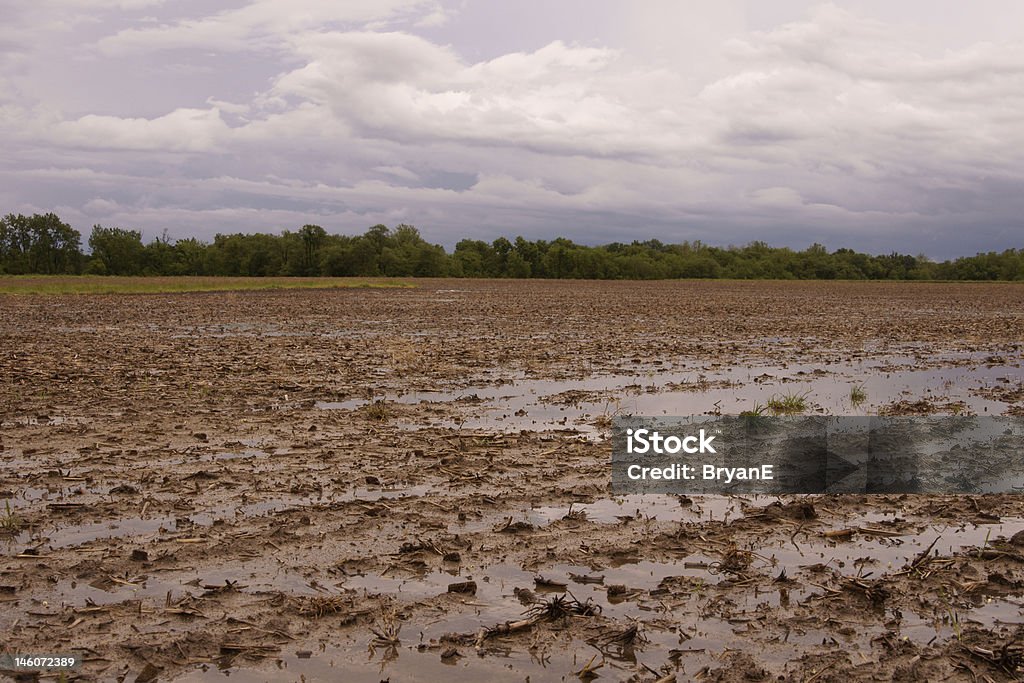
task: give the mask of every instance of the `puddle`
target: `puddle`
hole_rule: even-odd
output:
[[[689,497],[664,494],[631,494],[613,498],[603,499],[590,503],[575,503],[571,505],[571,513],[584,515],[586,521],[602,524],[618,524],[625,518],[649,518],[661,521],[691,521],[698,522],[721,521],[742,516],[742,503],[764,505],[776,499],[769,496],[752,496],[743,499],[736,497],[710,495]],[[570,505],[534,507],[528,511],[526,520],[536,525],[545,525],[565,518],[570,512]]]
[[[399,426],[411,429],[430,427],[455,429],[542,430],[572,430],[591,437],[599,436],[601,423],[616,415],[663,415],[736,414],[781,395],[802,395],[808,403],[808,412],[842,415],[868,415],[898,401],[929,400],[938,404],[962,404],[961,410],[978,414],[1001,415],[1008,405],[977,392],[1007,383],[1024,380],[1020,353],[1000,356],[1000,364],[989,364],[990,355],[962,353],[927,359],[950,365],[921,369],[915,356],[893,356],[883,359],[775,366],[690,367],[646,370],[641,372],[587,377],[573,380],[537,380],[518,376],[504,383],[471,386],[452,391],[387,392],[372,399],[404,404],[435,404],[450,413],[411,423],[397,419]],[[316,403],[316,407],[325,410],[357,410],[372,400],[355,398],[342,401]],[[853,403],[850,391],[857,386],[867,395],[863,402]]]
[[[721,653],[729,649],[749,649],[751,636],[759,643],[759,659],[767,665],[785,665],[795,650],[832,652],[837,643],[854,651],[871,649],[871,639],[886,632],[880,625],[867,624],[851,629],[846,621],[837,621],[835,629],[799,628],[785,634],[746,630],[761,608],[795,605],[808,598],[808,590],[751,588],[739,594],[730,592],[730,614],[721,616],[696,611],[676,629],[660,626],[658,617],[665,614],[660,595],[652,595],[666,579],[707,573],[675,563],[640,562],[596,571],[569,565],[557,565],[536,573],[501,565],[457,578],[436,572],[419,581],[409,580],[403,595],[412,601],[445,592],[446,583],[473,578],[479,587],[461,613],[441,612],[435,620],[428,616],[403,624],[400,644],[392,648],[371,646],[365,628],[331,642],[292,647],[260,665],[244,663],[219,669],[208,665],[183,674],[175,681],[274,681],[319,680],[373,681],[388,680],[419,681],[438,680],[469,681],[578,680],[574,674],[589,661],[604,662],[602,677],[619,681],[646,666],[658,671],[675,651],[681,680],[708,665],[715,666]],[[524,651],[522,643],[513,647],[500,637],[487,640],[482,657],[470,646],[457,646],[458,656],[443,661],[439,653],[449,645],[428,647],[447,633],[475,633],[481,628],[521,618],[525,609],[513,592],[516,587],[534,587],[533,578],[539,573],[549,579],[565,580],[569,591],[580,601],[593,600],[614,623],[603,622],[612,630],[642,618],[641,632],[646,640],[622,651],[607,647],[603,657],[594,645],[569,635],[548,631],[533,651]],[[952,626],[910,613],[901,622],[897,635],[923,643],[955,636]],[[639,592],[619,601],[608,598],[606,586],[621,583]],[[378,579],[355,577],[345,585],[369,590],[385,587]],[[604,585],[582,583],[570,577],[578,572],[604,575]],[[695,600],[706,605],[718,594],[712,587]],[[538,592],[543,598],[558,594]]]
[[[431,618],[429,608],[402,627],[400,644],[392,648],[371,646],[366,628],[327,642],[294,644],[260,664],[237,659],[221,668],[208,664],[186,672],[174,681],[274,681],[315,680],[525,680],[575,680],[572,674],[598,653],[596,648],[568,632],[551,631],[533,653],[510,647],[500,637],[488,640],[482,657],[470,646],[457,646],[460,656],[442,660],[439,647],[427,645],[450,633],[476,633],[481,628],[519,619],[527,609],[516,589],[527,588],[542,600],[564,593],[599,606],[609,629],[640,620],[646,641],[618,659],[610,652],[601,676],[629,676],[639,666],[662,667],[674,649],[683,672],[694,673],[731,647],[749,649],[753,637],[765,665],[785,664],[796,649],[831,651],[838,645],[853,651],[874,649],[872,640],[894,627],[897,636],[923,645],[956,637],[956,624],[940,615],[918,614],[905,609],[896,627],[858,621],[863,616],[838,614],[826,629],[817,622],[788,621],[785,632],[748,627],[768,608],[795,615],[807,601],[817,600],[823,590],[807,583],[806,567],[819,563],[835,566],[848,577],[881,566],[897,571],[938,537],[935,549],[944,556],[1012,534],[1024,527],[1024,518],[1008,518],[994,525],[940,525],[906,522],[895,513],[874,512],[822,520],[818,527],[846,526],[906,530],[900,537],[856,535],[849,543],[831,543],[815,535],[811,540],[776,538],[759,545],[753,570],[776,575],[783,567],[797,583],[790,586],[760,583],[720,590],[715,585],[725,578],[707,570],[716,558],[697,552],[673,562],[638,561],[598,568],[560,563],[531,572],[505,563],[481,568],[450,567],[447,571],[432,570],[420,575],[371,574],[348,577],[338,583],[343,588],[391,595],[410,604],[446,594],[450,583],[472,580],[478,585],[474,595],[456,595]],[[98,603],[130,595],[158,599],[167,591],[190,591],[187,581],[193,577],[214,585],[227,578],[238,579],[250,590],[283,590],[299,594],[314,594],[307,577],[267,568],[265,559],[165,577],[151,574],[138,587],[56,587],[54,599],[89,597]],[[987,627],[1024,623],[1024,608],[1008,600],[979,597],[977,608],[955,610],[960,625],[975,622]],[[613,510],[648,503],[627,497],[587,503],[594,520],[614,519]],[[677,626],[682,632],[659,626],[659,617],[668,617],[682,609],[694,615]],[[696,502],[715,515],[738,511],[709,496]],[[666,518],[678,514],[679,499],[665,496],[675,508],[666,508]],[[537,576],[563,585],[548,589],[534,583]],[[534,514],[554,516],[556,508],[534,508]],[[622,585],[629,591],[616,596],[608,587]],[[716,600],[725,598],[726,612],[717,613]]]
[[[895,516],[878,513],[859,516],[809,530],[807,535],[797,534],[790,540],[774,539],[758,546],[756,551],[770,560],[777,566],[794,569],[816,563],[829,564],[842,570],[845,575],[856,574],[856,566],[877,573],[895,571],[910,563],[935,540],[932,552],[947,557],[959,553],[966,548],[980,548],[1001,538],[1007,539],[1024,529],[1024,518],[1005,518],[997,524],[924,524],[913,522],[891,524]],[[826,528],[858,528],[891,530],[902,535],[889,537],[860,532],[850,541],[828,542],[819,535]]]
[[[53,606],[81,607],[91,602],[97,605],[117,604],[129,600],[145,599],[163,604],[170,593],[172,600],[178,600],[186,595],[201,596],[206,590],[203,586],[222,587],[229,581],[237,585],[239,590],[251,593],[265,591],[283,591],[293,595],[319,595],[323,593],[310,586],[310,580],[296,572],[269,564],[264,559],[245,562],[232,562],[222,565],[215,564],[198,570],[191,568],[179,571],[140,570],[138,574],[118,577],[118,582],[101,575],[85,579],[63,579],[53,584],[46,594],[46,602]]]
[[[280,496],[267,500],[225,505],[175,516],[129,517],[74,525],[42,526],[33,534],[37,538],[47,538],[43,546],[54,549],[78,546],[101,539],[121,539],[156,535],[181,531],[178,527],[177,520],[187,520],[192,524],[202,527],[210,527],[218,520],[231,521],[240,518],[257,517],[292,509],[300,510],[304,508],[356,501],[368,502],[425,496],[431,492],[432,486],[423,484],[402,488],[359,487],[322,496],[308,496],[304,495]]]
[[[519,683],[526,681],[579,681],[572,673],[582,668],[597,652],[584,642],[572,641],[555,648],[555,643],[548,643],[543,652],[534,654],[512,651],[491,653],[484,657],[478,657],[472,647],[459,647],[460,656],[444,660],[440,657],[441,649],[417,650],[414,633],[397,648],[369,648],[365,640],[352,638],[306,650],[301,657],[295,654],[302,648],[289,648],[280,656],[258,668],[247,666],[219,669],[211,665],[198,668],[173,679],[177,683],[208,683],[214,681],[229,681],[233,683],[281,683],[299,681],[343,681],[357,683],[379,683],[384,680],[423,683],[433,681]],[[627,677],[634,667],[607,665],[599,670],[605,676],[616,675],[608,669],[620,668],[620,677]]]
[[[403,624],[400,645],[390,648],[370,645],[365,628],[332,643],[305,644],[306,653],[300,658],[292,648],[257,668],[248,663],[222,669],[204,666],[173,679],[177,681],[214,681],[229,677],[233,681],[277,681],[312,680],[379,681],[387,679],[407,681],[458,680],[471,681],[577,680],[572,672],[580,670],[588,661],[601,662],[603,657],[593,645],[568,635],[553,633],[531,653],[510,647],[502,638],[488,639],[482,657],[470,646],[457,646],[460,656],[442,660],[440,653],[449,646],[428,645],[449,633],[475,633],[482,627],[519,619],[526,609],[513,592],[516,587],[533,587],[534,573],[502,564],[477,573],[457,576],[435,572],[419,580],[408,580],[408,589],[397,593],[409,601],[446,593],[447,584],[472,578],[478,585],[476,595],[452,597],[467,602],[461,613],[444,612]],[[605,658],[602,676],[627,676],[645,663],[653,668],[665,664],[668,650],[680,643],[679,635],[650,625],[643,630],[647,642],[626,653]],[[600,598],[605,616],[629,612],[624,602],[617,605],[607,602],[603,586],[571,584],[571,591],[581,600]],[[613,571],[614,577],[653,585],[661,574],[643,562],[631,568]],[[400,587],[401,580],[376,577],[351,577],[344,586],[371,591]],[[562,570],[589,571],[585,568],[561,565],[552,569],[552,577]]]
[[[992,598],[984,598],[984,605],[969,611],[966,615],[961,617],[961,622],[972,622],[989,628],[999,625],[1016,627],[1024,625],[1024,604],[1008,599]]]
[[[421,391],[406,392],[401,394],[388,394],[371,398],[353,398],[340,401],[319,401],[314,404],[316,408],[326,410],[355,410],[382,398],[390,402],[407,405],[413,405],[421,403],[446,403],[462,401],[476,401],[482,388],[463,392]]]
[[[38,416],[21,416],[0,422],[0,427],[8,428],[16,426],[59,426],[67,424],[84,424],[86,419],[77,417],[40,415]]]
[[[221,589],[230,583],[236,590],[249,594],[282,592],[292,596],[321,596],[329,593],[330,589],[321,582],[326,580],[316,571],[308,569],[305,575],[301,569],[286,567],[286,560],[276,555],[271,558],[263,558],[248,560],[209,561],[202,567],[163,567],[159,564],[147,566],[136,565],[136,571],[115,576],[99,573],[94,576],[62,578],[46,585],[45,593],[23,593],[21,599],[29,599],[40,604],[44,609],[80,608],[90,604],[110,605],[132,600],[143,600],[160,605],[164,605],[169,596],[174,602],[188,595],[201,596],[209,590]],[[0,627],[5,627],[4,615],[0,614]],[[11,619],[17,618],[17,613],[12,611]]]
[[[162,517],[145,519],[138,517],[127,517],[110,521],[90,523],[60,528],[52,533],[42,530],[38,534],[50,539],[44,545],[54,549],[82,545],[100,539],[145,536],[159,534],[162,528],[172,532],[175,528],[175,521],[173,517]]]
[[[11,488],[0,494],[0,513],[4,513],[8,504],[12,510],[23,509],[41,503],[63,501],[70,495],[70,487],[45,488],[33,487]],[[3,495],[8,493],[12,495]]]
[[[475,609],[420,626],[425,638],[438,638],[449,632],[474,632],[482,627],[520,618],[525,609],[515,590],[527,588],[542,599],[567,592],[582,602],[591,601],[600,607],[602,615],[616,620],[651,619],[666,609],[666,604],[692,593],[704,601],[718,594],[716,585],[729,577],[714,570],[720,557],[709,550],[694,549],[689,555],[670,562],[634,561],[591,566],[557,563],[532,572],[506,563],[479,568],[453,566],[449,571],[430,571],[420,575],[368,575],[348,577],[342,584],[347,588],[395,595],[414,602],[445,594],[450,583],[475,580],[477,592],[469,598]],[[745,587],[730,586],[726,594],[731,604],[730,618],[742,617],[763,608],[791,607],[825,592],[812,584],[828,579],[810,569],[816,565],[831,567],[846,576],[877,576],[898,571],[908,565],[938,537],[932,551],[946,557],[1011,536],[1024,527],[1024,518],[1008,518],[995,525],[907,525],[903,535],[891,537],[857,534],[850,542],[834,543],[819,536],[827,525],[811,531],[809,537],[772,538],[756,545],[751,571],[766,578]],[[1019,608],[996,600],[983,610],[962,610],[961,620],[972,618],[991,627],[997,618],[1006,622],[1019,617]],[[926,642],[937,635],[948,638],[949,632],[936,627],[935,620],[906,612],[903,634]],[[892,530],[894,516],[878,513],[845,519],[846,526]],[[781,572],[797,582],[791,585],[770,583]],[[549,588],[535,584],[537,575],[558,584]],[[609,592],[608,586],[625,586],[626,592],[616,597]],[[721,634],[716,634],[715,648],[722,649]]]

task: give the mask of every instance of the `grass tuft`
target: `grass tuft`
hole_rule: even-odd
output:
[[[5,513],[0,518],[0,534],[17,534],[23,526],[22,520],[13,512],[9,501],[5,501]]]
[[[750,409],[739,412],[738,418],[749,432],[762,432],[771,428],[771,419],[769,415],[769,410],[767,406],[755,402],[754,406]]]
[[[777,415],[790,415],[801,414],[807,410],[808,404],[806,399],[807,393],[801,394],[790,393],[782,396],[777,395],[768,400],[767,405],[768,410]]]
[[[364,410],[368,418],[381,422],[386,422],[390,417],[390,412],[387,403],[384,399],[378,399],[369,404],[366,405]]]
[[[763,417],[767,411],[767,407],[755,402],[754,406],[750,409],[739,412],[740,417],[752,418]]]

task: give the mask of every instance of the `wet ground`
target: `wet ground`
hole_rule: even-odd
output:
[[[1024,506],[1018,495],[741,497],[615,496],[610,493],[607,430],[614,415],[732,414],[798,397],[806,414],[1023,414],[1024,410],[1024,286],[881,283],[619,283],[422,281],[417,288],[126,296],[0,297],[0,632],[4,650],[23,653],[78,652],[86,664],[67,678],[134,681],[465,680],[1013,680],[1024,657]]]

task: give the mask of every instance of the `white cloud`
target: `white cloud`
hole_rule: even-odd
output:
[[[207,152],[215,150],[227,133],[228,127],[221,118],[219,109],[179,109],[156,119],[131,118],[127,119],[110,116],[88,115],[76,120],[60,122],[54,127],[53,136],[58,142],[72,146],[106,149],[160,150],[164,151]]]
[[[82,212],[91,216],[101,217],[113,214],[121,208],[119,204],[115,201],[97,197],[86,202],[82,207]]]
[[[248,50],[257,47],[277,47],[280,41],[287,36],[302,31],[318,31],[328,27],[359,25],[390,20],[428,8],[435,14],[440,11],[434,3],[426,0],[346,0],[342,2],[326,2],[322,0],[292,0],[286,3],[275,0],[255,0],[239,8],[226,10],[198,18],[188,19],[153,27],[127,28],[100,40],[99,47],[108,54],[181,48],[202,47],[218,50]]]
[[[281,219],[325,212],[344,221],[429,220],[457,235],[468,230],[558,232],[598,230],[646,238],[652,229],[689,235],[682,225],[699,226],[711,237],[738,240],[800,233],[808,242],[829,235],[879,235],[881,226],[946,229],[949,240],[964,239],[953,226],[982,222],[996,235],[1024,209],[1016,188],[1024,179],[1024,48],[1020,42],[974,41],[939,51],[902,26],[824,5],[798,22],[750,32],[733,4],[685,24],[694,41],[674,40],[674,26],[693,17],[703,3],[680,2],[656,32],[660,2],[640,10],[617,45],[557,40],[487,59],[472,59],[460,45],[427,37],[459,20],[449,7],[415,0],[279,3],[259,0],[238,8],[179,20],[120,24],[98,42],[105,52],[144,61],[168,47],[189,47],[180,65],[205,76],[177,82],[191,102],[139,115],[131,93],[67,115],[50,102],[0,101],[0,126],[17,148],[0,167],[23,171],[6,175],[41,196],[46,188],[73,189],[85,217],[111,202],[124,220],[251,220],[253,213]],[[229,90],[230,71],[216,79],[225,49],[264,59],[271,75],[258,92]],[[62,0],[67,6],[99,14],[142,7],[147,0]],[[77,182],[59,173],[87,173]]]
[[[279,78],[271,93],[280,98],[298,97],[329,108],[335,116],[370,135],[401,139],[442,139],[503,146],[519,145],[568,153],[624,154],[656,151],[679,140],[679,133],[657,124],[668,112],[658,86],[670,86],[673,77],[666,73],[649,74],[624,70],[618,63],[617,51],[568,45],[557,41],[533,52],[508,54],[490,61],[467,65],[453,50],[404,33],[352,32],[305,35],[296,38],[295,51],[306,59],[306,65]],[[638,93],[640,85],[651,88]]]

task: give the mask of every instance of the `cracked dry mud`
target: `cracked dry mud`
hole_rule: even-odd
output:
[[[612,496],[605,429],[611,414],[735,413],[777,395],[800,394],[816,412],[1021,414],[1024,409],[1024,287],[1011,284],[419,281],[416,288],[154,295],[0,297],[0,640],[9,653],[81,653],[86,663],[66,679],[136,681],[523,680],[1013,680],[1024,662],[1024,503],[1017,495],[740,497]],[[868,400],[850,404],[853,386],[864,387]]]

